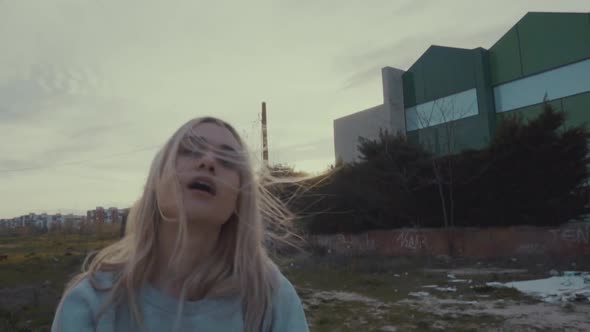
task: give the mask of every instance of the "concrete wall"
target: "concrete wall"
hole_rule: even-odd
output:
[[[310,243],[330,249],[333,253],[344,254],[375,253],[391,256],[427,256],[450,255],[449,244],[451,243],[454,249],[454,255],[466,257],[480,258],[508,257],[534,255],[575,256],[583,255],[590,256],[590,222],[574,223],[558,228],[521,227],[481,229],[473,228],[456,229],[451,232],[441,229],[407,229],[372,231],[358,234],[315,235],[309,238]]]
[[[383,67],[382,72],[383,96],[383,104],[356,113],[334,120],[334,138],[336,161],[340,159],[344,162],[352,162],[358,159],[358,138],[363,137],[369,139],[373,139],[378,138],[380,130],[387,130],[389,133],[406,135],[406,125],[402,76],[405,72],[402,70],[390,67]]]
[[[386,111],[390,113],[391,125],[391,134],[400,134],[405,135],[407,131],[405,113],[403,87],[403,75],[405,71],[396,68],[388,67],[383,67],[382,71],[383,97],[384,103],[383,105]]]
[[[352,162],[358,159],[359,154],[357,149],[359,136],[368,139],[374,139],[378,137],[380,129],[391,131],[390,125],[391,121],[390,113],[383,105],[379,105],[372,108],[359,112],[334,120],[334,139],[336,160],[340,159],[346,163]]]

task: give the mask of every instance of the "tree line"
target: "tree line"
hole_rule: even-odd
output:
[[[440,155],[433,154],[422,146],[409,142],[404,136],[381,132],[377,139],[359,139],[360,160],[354,163],[338,165],[324,176],[307,179],[300,183],[280,183],[273,188],[275,193],[289,202],[289,206],[300,216],[297,224],[308,232],[317,234],[361,232],[366,230],[411,227],[489,227],[522,225],[537,226],[554,226],[583,217],[588,211],[589,196],[588,169],[588,132],[585,126],[565,127],[566,113],[555,110],[546,102],[543,112],[536,118],[526,121],[518,115],[507,116],[499,123],[495,134],[487,146],[478,150],[465,150],[459,153]]]

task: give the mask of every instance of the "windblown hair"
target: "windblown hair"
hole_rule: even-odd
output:
[[[192,119],[178,129],[162,148],[158,151],[152,163],[143,193],[129,211],[125,234],[120,240],[98,252],[92,259],[89,255],[83,264],[82,272],[73,278],[67,286],[64,295],[83,279],[87,277],[95,289],[109,292],[108,299],[97,316],[102,316],[108,306],[124,303],[128,306],[135,321],[139,326],[143,325],[140,304],[137,298],[140,289],[145,283],[155,264],[158,243],[157,236],[160,225],[168,219],[163,213],[159,205],[159,189],[166,176],[172,176],[175,195],[179,212],[184,210],[180,184],[174,168],[178,151],[184,144],[194,144],[193,128],[200,123],[212,123],[228,129],[239,143],[241,148],[237,156],[220,153],[222,157],[239,164],[240,185],[236,211],[222,227],[214,253],[188,275],[178,276],[178,280],[183,280],[177,317],[180,318],[183,303],[190,293],[192,298],[236,296],[241,300],[245,331],[260,331],[270,312],[272,295],[278,285],[276,266],[269,257],[265,244],[271,239],[289,242],[288,238],[275,236],[267,232],[267,220],[291,234],[288,230],[293,217],[285,205],[271,194],[264,184],[269,182],[262,179],[262,175],[254,172],[248,150],[236,130],[226,122],[212,117]],[[178,213],[179,230],[174,252],[180,252],[189,239],[187,230],[187,218],[185,213]],[[100,286],[95,275],[100,272],[111,272],[116,277],[108,287]],[[176,259],[169,264],[179,264]]]

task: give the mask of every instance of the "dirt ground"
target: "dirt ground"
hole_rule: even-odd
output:
[[[446,257],[430,258],[313,255],[300,253],[274,257],[285,274],[295,286],[303,302],[311,331],[317,332],[338,331],[547,331],[590,331],[590,304],[583,301],[549,304],[522,294],[513,289],[487,287],[486,282],[502,282],[548,278],[551,270],[562,271],[572,270],[590,271],[590,260],[586,258],[574,258],[522,257],[480,261]],[[68,236],[49,236],[0,238],[0,255],[8,255],[8,259],[0,261],[0,331],[48,331],[54,311],[65,282],[79,268],[85,253],[108,244],[110,239],[72,235]]]
[[[574,267],[589,269],[579,263],[585,259],[565,261],[561,259],[551,261],[545,257],[514,258],[490,261],[480,261],[443,258],[431,259],[373,257],[307,257],[292,260],[284,270],[297,286],[313,331],[590,331],[590,305],[587,301],[550,304],[520,293],[514,289],[489,287],[485,283],[549,278],[551,269],[570,270]],[[307,271],[314,271],[313,276]]]

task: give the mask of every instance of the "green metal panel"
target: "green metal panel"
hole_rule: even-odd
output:
[[[590,129],[590,92],[586,93],[580,94],[573,96],[563,98],[561,102],[563,106],[563,109],[567,114],[566,126],[573,126],[586,125],[587,128]]]
[[[406,134],[407,139],[410,143],[418,145],[419,143],[420,145],[418,129],[413,131],[408,131]]]
[[[492,76],[492,85],[497,85],[526,76],[545,71],[590,57],[590,13],[528,13],[495,44],[490,49],[490,61]]]
[[[527,76],[584,59],[590,58],[590,22],[588,13],[528,13],[518,24],[518,28],[523,69],[523,75]]]
[[[402,75],[403,92],[404,98],[404,106],[407,108],[416,105],[416,91],[415,86],[416,86],[414,77],[416,73],[408,71]]]
[[[492,78],[492,85],[496,85],[522,77],[521,64],[521,56],[520,52],[518,32],[516,27],[513,27],[489,50],[490,54],[490,67]]]
[[[507,112],[497,113],[497,120],[498,126],[504,118],[516,115],[520,116],[523,120],[528,121],[537,117],[543,110],[543,103],[537,104],[521,108],[511,111]],[[561,111],[562,109],[562,105],[561,100],[555,100],[550,102],[551,106],[556,110]]]
[[[404,102],[404,107],[410,107],[416,105],[416,98],[414,78],[414,72],[405,72],[402,76],[402,82],[403,88],[402,86]]]
[[[479,52],[475,50],[471,50],[436,46],[431,46],[408,70],[403,76],[404,92],[404,103],[406,108],[427,102],[453,94],[470,89],[475,87],[475,65]]]
[[[404,75],[405,108],[441,98],[460,92],[474,88],[476,89],[478,107],[479,111],[477,115],[459,120],[409,132],[408,137],[412,142],[418,142],[432,152],[438,154],[455,153],[467,149],[475,149],[484,147],[488,142],[495,129],[496,116],[495,111],[488,51],[481,48],[470,50],[440,47],[431,47]]]
[[[478,115],[447,123],[410,132],[414,141],[417,132],[419,143],[428,150],[434,153],[438,154],[457,153],[466,149],[480,149],[486,146],[490,140],[490,136],[488,130],[488,122],[487,117]]]

